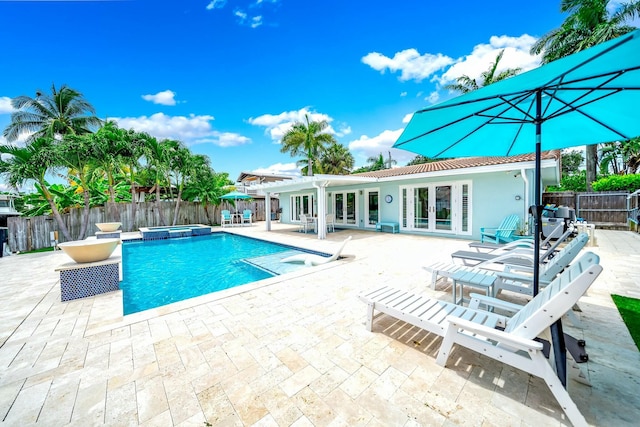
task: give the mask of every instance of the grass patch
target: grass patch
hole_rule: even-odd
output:
[[[54,248],[52,247],[47,247],[43,248],[30,251],[26,251],[18,253],[18,255],[26,254],[30,254],[44,252],[54,251]]]
[[[640,351],[640,300],[638,299],[612,294],[611,296],[619,311],[623,320],[625,323],[637,347]]]

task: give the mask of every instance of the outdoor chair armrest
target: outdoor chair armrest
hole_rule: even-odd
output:
[[[449,328],[457,328],[500,343],[516,349],[528,352],[531,351],[541,351],[544,345],[540,342],[524,338],[493,328],[488,327],[484,325],[475,323],[458,317],[448,316],[447,320],[449,323]]]
[[[471,293],[470,296],[471,300],[469,304],[469,308],[476,309],[480,309],[480,305],[484,304],[484,305],[488,307],[502,309],[510,312],[515,313],[521,309],[523,306],[496,298],[481,294]]]

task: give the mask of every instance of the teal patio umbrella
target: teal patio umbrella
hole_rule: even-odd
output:
[[[607,142],[626,140],[640,135],[640,117],[637,110],[640,105],[640,29],[623,36],[558,60],[530,71],[416,112],[393,147],[413,152],[427,157],[508,156],[536,152],[536,174],[534,196],[536,206],[532,207],[535,235],[540,237],[541,195],[540,172],[540,151]],[[564,384],[565,369],[562,365],[565,358],[560,321],[552,329],[555,349],[559,349],[557,355],[559,375]],[[539,238],[535,238],[534,254],[534,295],[538,292],[539,276]]]
[[[220,197],[222,199],[229,201],[233,200],[234,202],[234,208],[237,200],[244,200],[249,199],[252,197],[244,193],[237,191],[233,191],[231,192],[226,194]]]

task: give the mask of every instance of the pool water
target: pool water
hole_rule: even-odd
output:
[[[291,254],[291,247],[226,233],[215,233],[210,235],[162,240],[134,241],[125,242],[122,246],[123,262],[123,279],[119,286],[123,291],[124,314],[130,314],[213,292],[268,278],[276,275],[266,267],[256,267],[256,263],[243,261],[247,259],[254,260],[272,256],[276,261]],[[288,269],[301,267],[286,265]]]

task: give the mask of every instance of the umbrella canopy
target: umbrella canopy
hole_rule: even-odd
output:
[[[234,205],[235,207],[235,202],[238,200],[250,199],[252,197],[244,193],[237,191],[233,191],[231,192],[226,194],[220,197],[222,199],[229,201],[233,200],[234,201]]]
[[[530,71],[416,112],[394,146],[431,158],[499,155],[506,156],[536,152],[536,173],[534,199],[537,206],[532,210],[536,237],[540,236],[541,195],[540,174],[540,151],[630,139],[640,135],[640,122],[636,108],[640,101],[640,29],[618,38],[553,62]],[[564,344],[559,320],[553,334],[554,347],[557,351],[558,373],[564,384]],[[539,238],[535,238],[533,287],[536,294],[539,282]]]
[[[221,199],[230,200],[238,200],[249,199],[252,197],[244,193],[236,191],[232,191],[232,192],[226,194],[220,197]]]
[[[536,123],[542,124],[541,150],[546,150],[629,139],[640,135],[640,122],[637,111],[640,85],[640,29],[629,34],[553,62],[530,71],[416,112],[394,146],[430,157],[454,157],[484,155],[508,156],[533,152],[536,138]]]

